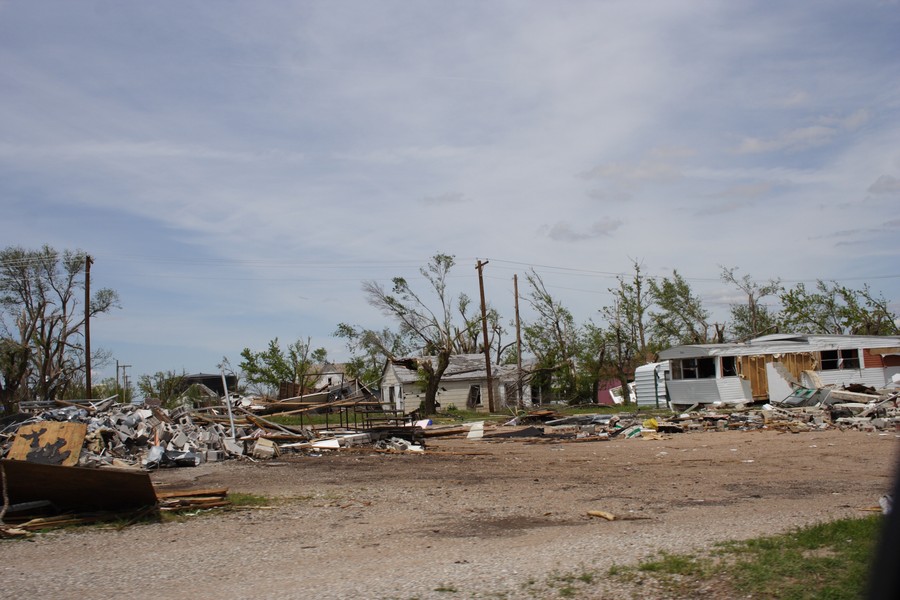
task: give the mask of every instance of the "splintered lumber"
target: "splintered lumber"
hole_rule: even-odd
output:
[[[47,517],[34,518],[16,526],[24,531],[32,531],[79,525],[98,523],[106,521],[120,521],[125,518],[130,517],[122,527],[132,524],[142,517],[156,511],[156,507],[147,507],[137,511],[129,511],[65,514]]]
[[[219,496],[223,497],[227,495],[228,489],[226,488],[213,488],[209,489],[200,489],[186,490],[182,489],[174,490],[156,490],[156,495],[159,500],[173,498],[185,497],[208,496]]]
[[[199,497],[197,498],[176,498],[166,500],[160,503],[159,510],[170,512],[179,510],[220,508],[232,504],[222,497]]]
[[[291,436],[298,437],[305,437],[302,433],[260,417],[254,415],[245,409],[241,408],[238,410],[243,413],[248,421],[260,428],[266,430],[271,429],[275,429]]]
[[[227,488],[199,488],[196,489],[155,490],[158,501],[159,510],[169,512],[181,510],[218,508],[231,505],[227,498]]]

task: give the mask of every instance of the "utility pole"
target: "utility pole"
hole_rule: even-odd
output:
[[[496,409],[494,400],[491,367],[490,349],[488,335],[486,307],[483,279],[483,268],[489,261],[482,262],[478,259],[476,267],[478,271],[480,294],[482,318],[483,340],[488,391],[488,397],[489,411],[493,413]]]
[[[519,298],[517,274],[514,274],[513,280],[514,284],[515,304],[516,339],[517,357],[517,404],[520,409],[524,407],[523,388],[522,357],[521,332],[519,309]]]
[[[117,375],[116,373],[117,389],[118,387],[118,370],[121,369],[123,378],[123,389],[122,398],[120,398],[120,401],[125,401],[127,396],[128,386],[128,380],[126,372],[126,368],[132,367],[132,365],[119,365],[117,360]],[[118,394],[118,388],[117,391]]]
[[[84,325],[85,335],[85,375],[86,399],[91,401],[92,397],[91,358],[90,335],[90,269],[93,261],[90,255],[85,255],[85,321]]]

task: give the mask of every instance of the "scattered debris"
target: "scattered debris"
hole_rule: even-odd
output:
[[[608,521],[612,521],[616,520],[616,516],[614,514],[604,511],[596,510],[592,510],[587,512],[588,516],[597,517],[604,519]]]

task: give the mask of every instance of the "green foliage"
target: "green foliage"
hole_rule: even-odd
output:
[[[818,280],[814,290],[808,290],[802,282],[792,288],[783,290],[780,296],[782,309],[779,315],[780,326],[783,331],[801,333],[824,334],[897,335],[900,331],[898,327],[898,316],[889,310],[888,303],[882,296],[875,296],[867,285],[858,291],[836,283]]]
[[[282,382],[300,384],[301,388],[314,384],[322,371],[322,367],[327,360],[327,353],[324,348],[312,349],[309,338],[295,341],[284,348],[280,346],[278,338],[269,341],[266,350],[255,352],[246,347],[241,353],[242,360],[239,365],[248,383],[276,394]]]
[[[576,373],[577,399],[583,401],[596,402],[598,390],[598,383],[603,377],[604,373],[608,368],[608,354],[610,346],[609,332],[590,321],[580,329],[579,334],[577,352],[577,369]]]
[[[39,250],[29,250],[19,247],[8,247],[0,252],[0,375],[0,401],[6,411],[14,410],[18,401],[64,398],[81,376],[83,382],[85,364],[84,340],[85,311],[83,306],[85,282],[86,253],[82,251],[58,251],[46,245]],[[118,307],[118,294],[110,289],[104,288],[95,291],[90,301],[89,315],[93,317]],[[92,355],[92,366],[100,366],[109,354],[99,350]]]
[[[365,384],[376,388],[380,380],[386,357],[402,357],[411,351],[412,345],[409,336],[404,335],[386,328],[379,331],[363,329],[346,323],[340,323],[337,328],[334,335],[345,340],[347,348],[351,353],[351,358],[345,363],[347,375],[351,378],[358,379]]]
[[[160,371],[152,375],[144,374],[139,377],[137,387],[145,399],[156,398],[160,400],[164,407],[172,407],[184,389],[184,372],[180,375],[173,371],[164,372]]]
[[[649,311],[653,298],[647,287],[646,277],[641,274],[641,265],[636,261],[633,266],[634,274],[629,281],[623,275],[618,278],[618,287],[609,289],[614,299],[613,305],[602,308],[601,312],[608,323],[608,361],[612,372],[621,383],[626,405],[631,402],[627,382],[633,374],[635,367],[653,359],[653,352],[648,345],[647,338]]]
[[[672,278],[653,279],[649,280],[650,295],[657,310],[650,310],[650,324],[653,347],[664,348],[682,344],[702,344],[720,341],[710,332],[709,313],[702,305],[700,298],[695,296],[689,284],[678,272],[673,270]]]
[[[522,329],[523,346],[537,358],[531,385],[541,389],[543,397],[568,401],[576,398],[577,379],[576,372],[576,357],[579,349],[578,330],[571,312],[556,298],[549,293],[543,280],[537,272],[532,270],[525,276],[530,289],[526,299],[537,315],[535,320],[524,325]]]
[[[779,279],[773,279],[765,283],[758,283],[748,274],[740,278],[736,275],[737,267],[730,268],[722,267],[721,278],[724,282],[734,285],[747,299],[747,304],[736,304],[731,306],[731,321],[729,329],[733,338],[737,340],[748,340],[759,336],[778,332],[778,320],[776,312],[761,302],[765,298],[776,295],[781,289]]]

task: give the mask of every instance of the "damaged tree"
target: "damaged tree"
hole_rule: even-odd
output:
[[[14,411],[19,401],[56,399],[62,397],[83,379],[85,366],[84,345],[85,312],[78,302],[85,285],[84,275],[86,253],[67,250],[61,253],[48,246],[38,250],[27,250],[20,247],[9,247],[0,252],[0,375],[0,400],[5,411]],[[113,290],[104,287],[90,298],[89,318],[107,312],[118,305],[118,294]],[[105,354],[101,351],[92,353],[92,360],[96,366]]]
[[[779,297],[783,307],[779,315],[779,320],[783,331],[799,331],[811,333],[846,335],[897,335],[900,331],[897,316],[890,309],[888,301],[882,296],[876,296],[866,284],[858,291],[831,281],[817,280],[815,290],[808,290],[803,282],[799,283],[793,288],[784,290]]]
[[[469,314],[471,299],[461,292],[455,299],[450,297],[446,285],[446,279],[455,262],[453,255],[437,254],[419,271],[428,282],[437,299],[438,309],[433,311],[402,276],[394,278],[391,293],[375,281],[363,282],[363,290],[370,304],[398,323],[400,339],[412,338],[425,359],[415,361],[423,379],[424,397],[422,409],[425,415],[436,413],[436,398],[441,378],[449,365],[450,355],[458,353],[475,353],[479,350],[480,322],[478,314]],[[395,348],[387,345],[385,336],[376,331],[356,328],[342,324],[339,329],[348,340],[352,336],[378,348],[389,361],[401,358],[395,354]]]
[[[731,328],[734,338],[738,340],[747,340],[770,333],[776,333],[778,329],[777,316],[765,305],[760,302],[765,297],[776,295],[780,289],[780,279],[773,279],[764,284],[754,281],[748,273],[741,278],[736,275],[737,267],[728,268],[722,267],[721,278],[723,282],[733,284],[747,297],[747,305],[733,304],[731,308]]]
[[[537,369],[536,384],[542,388],[551,390],[553,395],[560,399],[571,401],[576,397],[576,359],[579,346],[578,341],[578,330],[571,312],[549,293],[540,275],[532,269],[526,276],[530,291],[526,299],[537,315],[535,321],[525,325],[523,332],[524,341],[527,348],[537,359]]]

